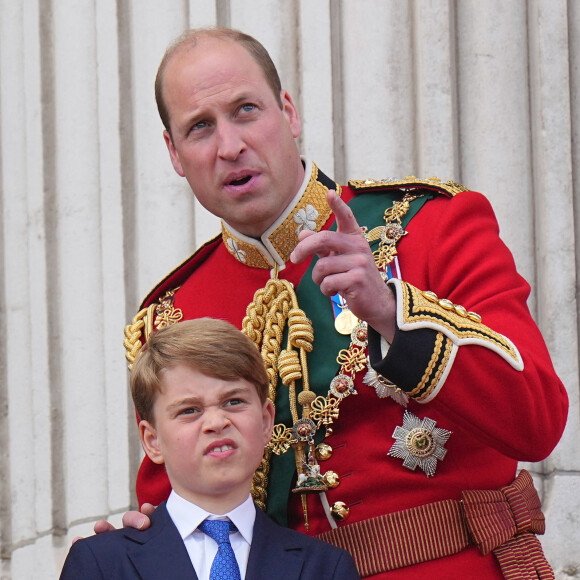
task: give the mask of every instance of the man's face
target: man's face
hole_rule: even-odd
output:
[[[243,47],[230,41],[204,38],[193,48],[181,50],[171,58],[164,73],[163,94],[169,115],[172,137],[165,131],[164,136],[175,171],[187,179],[198,201],[213,214],[220,217],[237,230],[249,236],[258,237],[277,219],[297,192],[303,180],[304,172],[295,141],[301,130],[299,115],[288,93],[281,91],[282,109],[279,104],[260,67]]]
[[[163,371],[160,383],[161,391],[153,406],[154,425],[146,421],[141,422],[139,427],[144,450],[155,463],[164,463],[173,488],[180,496],[213,513],[225,513],[243,502],[249,493],[253,474],[262,459],[264,447],[269,442],[274,420],[274,409],[269,399],[262,405],[254,385],[244,380],[228,381],[209,377],[183,364]]]

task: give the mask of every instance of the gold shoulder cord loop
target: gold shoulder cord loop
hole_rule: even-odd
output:
[[[129,325],[125,326],[124,333],[125,337],[123,341],[126,351],[125,355],[129,363],[128,368],[131,370],[136,357],[145,342],[141,340],[143,336],[146,341],[152,331],[153,323],[153,315],[157,305],[153,304],[147,308],[143,309],[136,314]]]
[[[165,295],[156,302],[138,312],[129,325],[126,326],[124,330],[125,338],[123,342],[126,350],[126,357],[129,362],[128,367],[130,371],[137,355],[154,330],[158,330],[168,325],[173,324],[182,320],[183,316],[181,309],[174,307],[174,296],[180,286],[168,291]]]
[[[297,403],[303,406],[302,419],[308,419],[310,404],[314,397],[302,396],[310,390],[308,376],[306,353],[312,351],[314,336],[312,325],[310,321],[299,307],[293,285],[289,281],[279,279],[275,269],[273,278],[269,280],[264,288],[257,290],[242,323],[242,330],[255,344],[260,351],[266,367],[270,383],[269,398],[275,404],[279,375],[282,382],[289,390],[289,402],[294,426],[301,421],[298,411]],[[266,447],[262,461],[255,473],[252,488],[252,496],[261,509],[266,508],[266,489],[268,481],[269,464],[272,451],[278,454],[283,453],[292,446],[295,451],[298,472],[303,473],[304,454],[306,443],[296,438],[292,430],[281,424],[275,426],[271,443]],[[286,349],[282,350],[283,332],[288,323],[288,337]],[[303,392],[296,398],[296,383],[302,379]]]

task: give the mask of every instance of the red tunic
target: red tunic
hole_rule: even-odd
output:
[[[483,324],[510,339],[520,352],[524,367],[519,371],[498,353],[482,345],[461,345],[437,396],[425,405],[411,399],[407,408],[420,418],[428,417],[452,434],[446,444],[447,454],[432,478],[419,469],[412,471],[404,467],[401,459],[386,455],[395,440],[391,437],[396,426],[402,424],[403,408],[389,399],[379,399],[374,389],[362,383],[364,372],[358,373],[356,382],[357,396],[350,396],[340,405],[340,417],[326,441],[334,450],[331,458],[321,462],[322,473],[330,469],[340,476],[340,485],[326,492],[330,505],[339,500],[351,508],[347,524],[439,500],[459,499],[462,489],[497,489],[513,481],[518,461],[541,461],[551,452],[562,434],[567,414],[567,397],[564,387],[556,375],[543,339],[526,306],[530,287],[516,271],[512,255],[500,239],[497,222],[489,203],[480,193],[462,192],[452,198],[441,195],[426,203],[405,229],[409,232],[397,245],[401,279],[421,290],[428,290],[481,315]],[[217,239],[159,286],[149,298],[147,304],[180,284],[173,306],[182,310],[185,319],[206,316],[225,319],[239,327],[256,290],[263,287],[270,277],[270,270],[251,268],[233,258],[222,241]],[[373,578],[503,578],[493,555],[483,556],[473,546],[456,555],[379,575]],[[169,485],[164,471],[145,458],[137,479],[138,502],[157,503],[168,495]],[[316,494],[308,499],[310,534],[315,535],[328,530],[329,524]],[[298,495],[289,494],[288,526],[305,532]],[[413,353],[398,347],[396,338],[389,353],[396,368],[412,364]],[[309,264],[288,264],[279,275],[297,286]],[[352,200],[353,190],[343,187],[343,200]],[[315,334],[315,348],[324,341],[325,333]],[[333,332],[330,299],[327,332]],[[380,219],[387,207],[375,208]],[[364,216],[357,216],[360,225],[366,225]]]

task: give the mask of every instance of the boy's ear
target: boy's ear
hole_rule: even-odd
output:
[[[265,441],[265,445],[269,442],[271,437],[275,419],[275,409],[273,404],[271,400],[267,399],[263,406],[263,432]]]
[[[144,451],[153,462],[157,464],[164,464],[164,459],[159,444],[157,432],[154,426],[149,422],[143,419],[139,424],[139,432],[142,446]]]

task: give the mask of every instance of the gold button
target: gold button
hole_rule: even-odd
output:
[[[454,307],[454,303],[447,299],[440,299],[439,302],[438,302],[441,307],[447,310],[452,310]]]
[[[349,508],[344,502],[338,501],[333,504],[331,508],[331,514],[333,518],[337,521],[346,521],[349,516]]]
[[[333,451],[332,447],[326,443],[321,443],[316,447],[315,454],[317,459],[322,461],[330,459],[332,457]]]
[[[482,317],[478,314],[474,312],[470,311],[468,314],[469,319],[477,323],[479,323],[482,321]]]
[[[336,488],[340,483],[340,478],[338,474],[332,471],[328,471],[323,475],[323,479],[326,485],[330,488]]]
[[[423,291],[423,296],[428,300],[432,302],[436,302],[438,301],[438,297],[434,292],[430,291]]]
[[[463,306],[459,305],[455,305],[454,308],[455,312],[464,318],[467,317],[467,311]]]

